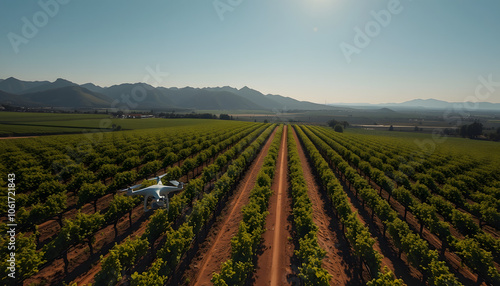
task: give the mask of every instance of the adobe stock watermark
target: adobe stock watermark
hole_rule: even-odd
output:
[[[34,13],[33,14],[30,19],[27,17],[22,17],[21,20],[22,24],[21,29],[19,34],[12,32],[7,33],[7,37],[12,47],[13,51],[17,54],[19,53],[21,44],[28,44],[30,40],[34,38],[38,34],[40,29],[44,28],[49,22],[50,19],[55,17],[59,13],[61,5],[66,5],[72,0],[41,0],[37,2],[41,9]]]
[[[287,107],[286,105],[281,108],[282,109],[274,108],[272,110],[274,114],[274,115],[271,120],[271,122],[276,123],[280,123],[295,122],[296,120],[295,116],[289,116],[290,111]]]
[[[119,110],[123,111],[124,113],[128,113],[139,105],[139,103],[145,100],[147,96],[147,90],[151,88],[145,84],[150,84],[150,80],[152,80],[151,85],[158,85],[162,84],[169,75],[168,73],[160,71],[160,67],[157,63],[155,71],[149,65],[145,68],[147,72],[143,78],[142,82],[145,83],[144,85],[138,85],[133,88],[132,89],[130,94],[121,94],[120,99],[115,99],[111,104],[111,108],[112,112],[116,112]],[[111,126],[111,120],[108,119],[109,123],[109,126]]]
[[[500,76],[496,82],[493,78],[493,74],[490,74],[486,77],[482,75],[478,76],[478,83],[475,89],[474,95],[470,95],[464,98],[463,102],[455,104],[453,107],[446,110],[443,115],[444,121],[458,128],[463,124],[462,118],[470,117],[470,112],[479,109],[479,102],[487,100],[500,89]],[[443,143],[447,140],[447,136],[443,136],[442,131],[439,127],[433,130],[431,139],[420,140],[416,139],[414,142],[422,151],[428,155],[431,155],[435,150],[437,144]],[[453,119],[458,115],[458,119]]]
[[[232,12],[236,9],[235,8],[241,5],[244,0],[214,0],[213,2],[213,6],[220,20],[220,21],[224,21],[224,14],[227,12]]]
[[[108,118],[100,119],[98,128],[89,130],[83,130],[83,135],[82,140],[74,147],[66,146],[66,154],[79,165],[83,160],[82,154],[87,154],[92,152],[94,147],[101,143],[104,138],[104,133],[109,132],[113,125],[113,121]],[[131,89],[130,94],[123,94],[111,104],[111,112],[117,112],[120,110],[127,114],[131,109],[137,107],[140,102],[144,101],[147,97],[147,91],[149,87],[145,85],[138,85]],[[157,63],[155,70],[150,66],[145,67],[146,73],[143,78],[143,83],[153,85],[159,85],[165,82],[165,78],[170,74],[161,71],[159,66]],[[55,171],[55,173],[59,173],[64,170],[64,166],[53,165],[52,167]]]
[[[400,14],[404,9],[400,0],[389,0],[386,8],[377,12],[373,10],[370,13],[373,19],[365,24],[363,29],[357,26],[353,28],[355,33],[353,40],[353,44],[342,42],[339,46],[348,64],[351,63],[353,54],[360,54],[362,50],[369,46],[373,38],[377,37],[381,33],[382,29],[388,27],[390,24],[394,15]]]

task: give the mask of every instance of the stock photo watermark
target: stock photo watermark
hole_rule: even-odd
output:
[[[130,94],[122,94],[119,99],[115,99],[111,104],[111,108],[112,112],[116,112],[120,110],[127,114],[130,110],[137,107],[139,103],[145,100],[147,96],[147,90],[151,88],[147,84],[155,85],[157,86],[163,83],[165,78],[168,77],[169,74],[160,70],[160,66],[156,64],[156,68],[154,70],[149,66],[146,67],[147,74],[143,78],[142,82],[146,84],[142,85],[136,86],[132,89]],[[109,125],[111,124],[111,120],[107,119]],[[149,83],[152,78],[153,82]]]
[[[17,55],[20,51],[20,46],[23,44],[28,44],[30,40],[34,38],[39,32],[43,28],[48,24],[50,19],[55,17],[59,13],[61,6],[67,4],[72,0],[41,0],[37,2],[41,10],[36,11],[30,18],[26,17],[21,18],[22,25],[20,31],[20,33],[10,32],[6,35],[12,47],[13,50]]]
[[[165,78],[169,76],[169,74],[160,70],[159,64],[157,64],[154,70],[150,65],[145,68],[146,72],[142,81],[145,84],[135,86],[131,89],[130,94],[121,94],[120,98],[115,100],[111,104],[111,112],[117,113],[116,112],[121,111],[124,113],[129,113],[133,108],[137,107],[140,102],[144,101],[147,97],[147,90],[151,88],[146,84],[155,85],[159,85],[165,82]],[[85,139],[78,144],[74,149],[68,146],[66,147],[67,153],[74,161],[78,163],[82,161],[83,159],[81,155],[92,151],[93,147],[102,142],[104,136],[103,133],[108,132],[113,125],[112,119],[107,118],[99,120],[99,129],[87,130],[82,131]],[[61,171],[63,167],[54,165],[53,166],[57,174]]]
[[[476,86],[474,95],[470,95],[464,98],[463,102],[455,104],[452,108],[447,109],[443,114],[443,118],[445,122],[458,128],[462,125],[463,119],[471,116],[471,112],[477,110],[479,107],[479,102],[489,99],[500,87],[500,76],[498,80],[493,80],[493,74],[489,74],[487,77],[482,75],[478,76],[479,83]],[[443,143],[447,140],[447,136],[443,136],[443,129],[437,128],[433,130],[431,139],[418,140],[417,138],[414,142],[426,154],[430,155],[435,151],[437,144]]]
[[[369,46],[373,38],[377,37],[381,33],[382,29],[388,27],[391,23],[394,16],[400,14],[404,9],[400,0],[390,0],[387,4],[386,9],[378,11],[371,10],[370,14],[373,20],[368,21],[363,28],[356,26],[354,29],[355,34],[351,44],[344,41],[339,46],[347,62],[351,64],[353,55],[359,55],[363,50]]]
[[[15,206],[16,186],[15,182],[16,178],[15,174],[11,173],[7,175],[8,188],[7,203],[7,224],[8,230],[6,231],[8,239],[7,250],[8,255],[6,260],[7,264],[7,276],[14,279],[16,278],[16,229],[17,225],[15,219],[16,211]]]
[[[224,21],[224,14],[228,12],[232,12],[236,9],[235,8],[242,4],[245,0],[217,0],[213,1],[213,6],[220,20],[220,21]]]

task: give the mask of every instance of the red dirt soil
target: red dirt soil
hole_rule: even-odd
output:
[[[446,262],[451,272],[455,274],[459,281],[466,285],[471,285],[476,284],[477,276],[467,268],[461,266],[460,258],[454,253],[450,252],[448,248],[444,254],[445,260],[441,256],[440,259]],[[421,237],[428,242],[431,248],[439,250],[442,244],[440,239],[429,231],[425,226]],[[406,217],[406,221],[412,230],[417,233],[420,225],[417,220],[409,210]],[[390,205],[399,215],[400,219],[404,220],[404,207],[391,196]],[[389,195],[385,190],[382,190],[382,198],[387,199]],[[369,182],[375,189],[379,190],[381,188],[373,182]],[[377,224],[379,229],[383,229],[383,224],[377,219]],[[404,262],[409,265],[404,252],[401,257]],[[359,209],[367,213],[368,206],[364,209],[359,205]],[[354,195],[351,193],[351,200]],[[486,285],[484,282],[480,285]],[[352,186],[350,191],[353,192]]]
[[[65,280],[70,281],[74,280],[79,285],[85,285],[92,282],[95,275],[100,269],[99,255],[107,255],[109,250],[115,243],[119,243],[129,236],[134,237],[142,234],[145,230],[148,222],[147,218],[149,213],[147,215],[143,209],[143,204],[141,203],[134,208],[132,214],[132,228],[129,228],[130,224],[128,217],[128,213],[122,216],[117,225],[118,235],[115,240],[115,232],[112,224],[107,225],[95,234],[94,251],[94,255],[90,257],[89,249],[87,244],[79,244],[71,247],[68,253],[68,258],[69,264],[67,277],[64,273],[64,263],[62,258],[57,259],[42,269],[36,274],[24,281],[25,286],[34,283],[49,282],[50,285],[58,284]],[[60,228],[58,224],[55,220],[50,220],[40,225],[40,241],[44,241],[56,235]],[[106,210],[113,197],[111,193],[98,200],[97,207],[98,211]],[[71,209],[63,214],[63,218],[67,219],[76,216],[77,209]],[[94,213],[94,209],[92,204],[87,204],[80,209],[83,213]]]
[[[84,273],[80,275],[74,280],[71,282],[76,282],[78,286],[83,285],[88,285],[94,282],[95,275],[101,270],[100,260],[94,263],[89,270]],[[150,219],[147,219],[141,223],[140,227],[131,234],[130,237],[133,238],[137,236],[141,236],[145,231]],[[128,233],[125,225],[124,229],[125,233],[122,233],[118,225],[119,232],[119,239],[115,242],[120,243],[126,238]],[[140,216],[144,215],[143,209],[143,205],[142,203],[135,208],[133,212],[138,211]],[[120,218],[119,224],[125,221],[128,223],[128,214]],[[182,176],[179,180],[183,182],[187,181],[187,176]],[[163,238],[161,237],[155,241],[155,249],[159,241]],[[212,158],[205,165],[212,163],[216,159]],[[190,178],[192,179],[197,178],[202,175],[198,175],[198,177]],[[110,253],[106,252],[105,257]],[[199,166],[196,168],[200,168],[203,166]],[[152,214],[151,212],[147,214]]]
[[[127,236],[134,237],[140,235],[145,231],[150,213],[143,212],[143,204],[141,203],[135,207],[132,213],[133,226],[129,227],[129,214],[122,215],[117,225],[118,235],[115,239],[115,232],[112,224],[104,227],[95,234],[95,242],[92,244],[94,249],[94,253],[91,257],[87,244],[79,244],[69,248],[67,257],[69,262],[67,276],[64,272],[64,263],[62,258],[56,259],[45,265],[39,271],[39,272],[23,281],[23,285],[40,284],[60,285],[64,282],[73,281],[80,285],[85,285],[92,282],[94,277],[101,269],[100,265],[99,256],[102,255],[106,256],[110,248],[116,243],[121,243]],[[58,234],[60,227],[57,221],[53,219],[45,222],[39,225],[40,241],[39,247],[48,242]],[[77,199],[77,195],[73,193],[68,198],[68,206],[66,210],[63,214],[63,220],[73,218],[77,212],[76,205]],[[113,197],[113,194],[108,194],[98,199],[97,204],[97,211],[102,212],[107,209]],[[93,204],[87,203],[78,210],[89,214],[94,213],[94,209]],[[199,173],[200,168],[216,161],[214,156],[209,161],[196,168],[195,172]],[[188,177],[184,176],[178,179],[184,182],[188,181]],[[184,161],[182,160],[170,165],[172,166],[179,165]],[[160,175],[165,172],[166,168],[160,171],[156,175]],[[228,150],[232,146],[228,146],[218,154]],[[106,184],[110,184],[111,178],[107,178]],[[134,183],[141,183],[142,179]]]
[[[237,232],[239,224],[242,219],[241,209],[248,203],[250,191],[254,186],[259,172],[264,162],[264,159],[270,147],[276,132],[276,129],[268,139],[268,140],[236,189],[218,219],[212,227],[203,244],[184,275],[185,279],[189,279],[191,281],[190,285],[213,285],[210,281],[214,272],[219,272],[222,263],[230,258],[231,239]]]
[[[477,275],[467,268],[462,266],[460,258],[456,254],[451,252],[447,249],[445,253],[444,258],[440,256],[440,260],[445,261],[450,270],[450,272],[455,274],[459,281],[466,285],[472,285],[477,284]],[[429,231],[425,226],[421,237],[429,243],[430,248],[440,250],[442,243],[440,239]],[[400,219],[404,221],[403,217],[404,215],[404,206],[391,197],[389,202],[391,206],[399,215]],[[417,233],[420,226],[419,222],[409,210],[406,219],[407,224]],[[370,181],[371,186],[376,190],[380,190],[380,186],[372,181]],[[383,189],[381,197],[387,200],[389,194]],[[376,220],[379,230],[383,228],[383,224],[378,220]],[[356,169],[360,175],[364,176],[360,170],[352,166],[350,166]],[[405,261],[406,261],[404,253],[401,257]],[[353,194],[351,193],[350,197],[352,203]],[[359,208],[362,212],[367,210]],[[484,282],[479,285],[487,285]],[[351,192],[355,190],[351,187]]]
[[[143,211],[142,205],[135,207],[132,216],[132,228],[129,227],[128,213],[122,217],[117,225],[118,231],[118,237],[114,239],[114,230],[113,225],[109,225],[98,231],[95,236],[95,242],[93,243],[94,251],[94,255],[90,256],[89,249],[87,244],[78,244],[68,250],[68,258],[69,264],[67,277],[64,273],[64,263],[62,257],[53,261],[48,266],[43,268],[36,274],[24,281],[24,285],[28,285],[32,283],[43,283],[47,282],[51,285],[57,285],[66,279],[66,282],[74,280],[79,281],[77,285],[84,285],[90,281],[80,282],[83,278],[79,273],[85,273],[93,267],[92,262],[101,255],[105,255],[115,242],[119,242],[129,235],[143,232],[146,225],[146,217]],[[92,274],[89,278],[93,278]]]
[[[263,236],[263,252],[258,258],[255,272],[253,277],[254,285],[269,285],[273,286],[284,285],[298,285],[299,280],[297,276],[293,273],[291,260],[293,255],[294,247],[293,242],[287,238],[292,237],[292,225],[290,220],[291,214],[291,200],[288,194],[288,176],[286,139],[287,137],[287,126],[285,126],[283,131],[280,151],[277,160],[277,172],[272,183],[273,194],[270,199],[269,206],[269,214],[266,220],[266,231]]]
[[[477,284],[477,275],[467,268],[462,266],[461,259],[447,248],[444,255],[445,260],[442,256],[440,259],[446,262],[451,272],[455,274],[459,281],[466,285],[471,284]],[[431,233],[427,227],[424,227],[421,237],[427,241],[432,249],[440,250],[442,245],[441,240],[435,235]],[[416,218],[409,209],[406,218],[407,223],[417,234],[420,226],[417,218]],[[391,206],[399,215],[400,219],[404,220],[404,206],[391,197],[389,202]],[[457,237],[462,237],[451,225],[450,228],[451,234]],[[390,197],[386,190],[382,189],[382,194],[381,197],[386,200]],[[370,181],[371,186],[377,190],[381,189],[374,181]],[[484,282],[479,285],[486,285],[486,283]],[[358,173],[363,174],[358,169]]]
[[[312,203],[313,211],[313,221],[318,227],[317,237],[320,247],[326,251],[326,255],[323,261],[323,266],[333,277],[330,281],[330,285],[345,285],[355,283],[356,278],[354,276],[353,270],[355,263],[354,257],[352,255],[349,246],[343,237],[339,222],[333,215],[331,211],[331,207],[325,200],[325,195],[320,192],[320,188],[316,182],[310,165],[306,157],[302,146],[297,137],[295,130],[292,131],[295,139],[305,179],[307,183],[308,195]]]

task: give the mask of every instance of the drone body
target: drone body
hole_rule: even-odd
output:
[[[155,184],[139,190],[133,190],[140,187],[141,185],[132,186],[126,189],[127,195],[132,196],[139,195],[144,196],[144,210],[149,211],[147,206],[149,197],[152,197],[151,209],[164,208],[169,208],[169,203],[168,194],[172,192],[179,191],[183,189],[184,185],[182,182],[174,181],[169,181],[173,186],[163,185],[161,179],[165,174],[149,180],[155,180],[158,182]]]

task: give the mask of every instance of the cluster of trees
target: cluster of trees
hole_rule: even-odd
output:
[[[463,138],[467,137],[472,139],[476,138],[481,135],[482,135],[483,131],[483,124],[477,121],[474,122],[474,123],[467,125],[462,125],[460,128],[460,136],[465,137]]]
[[[264,160],[263,166],[259,172],[254,188],[251,190],[249,202],[242,209],[243,218],[239,225],[237,234],[231,238],[231,258],[221,264],[221,273],[214,273],[211,281],[215,285],[245,285],[248,275],[254,271],[253,260],[256,254],[256,251],[261,241],[261,237],[265,230],[265,224],[268,213],[267,209],[269,200],[272,194],[271,185],[274,176],[283,127],[279,127],[281,130],[276,131],[274,139]]]
[[[496,130],[496,132],[493,132],[488,134],[490,140],[496,141],[500,141],[500,128],[499,126]]]
[[[348,127],[349,125],[350,124],[346,121],[338,121],[334,119],[332,119],[327,122],[327,125],[332,128],[337,132],[342,133],[344,129]]]
[[[216,114],[204,113],[194,113],[196,112],[187,113],[181,114],[183,113],[173,113],[175,112],[167,113],[163,112],[158,114],[158,117],[163,118],[185,118],[206,119],[214,119],[229,120],[233,120],[233,116],[226,114],[220,114],[218,117]]]
[[[295,141],[291,131],[288,134],[288,162],[290,182],[293,201],[293,213],[295,228],[297,232],[295,236],[299,243],[299,249],[294,251],[301,263],[301,267],[299,267],[299,277],[303,280],[305,285],[328,285],[332,277],[322,266],[322,261],[327,253],[319,246],[317,236],[317,226],[313,220],[313,211],[311,202],[307,192],[307,184],[305,180],[302,166]]]

